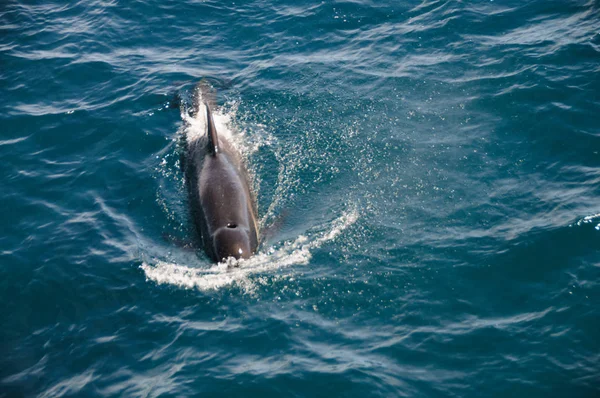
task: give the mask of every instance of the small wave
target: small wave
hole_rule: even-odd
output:
[[[157,260],[153,264],[145,261],[140,267],[145,273],[147,280],[162,284],[167,284],[188,289],[195,288],[202,291],[215,290],[234,284],[240,287],[247,293],[252,293],[263,279],[252,278],[254,275],[273,272],[279,269],[295,265],[304,265],[309,263],[313,250],[320,248],[324,244],[333,240],[358,220],[358,209],[352,208],[347,210],[330,224],[328,229],[312,236],[300,235],[295,240],[286,242],[279,248],[273,247],[246,260],[235,260],[231,258],[208,269],[203,269]]]
[[[596,224],[594,228],[597,230],[600,230],[600,213],[598,213],[591,215],[587,216],[582,219],[577,221],[575,224],[576,226],[580,226],[584,224],[588,224],[592,223]]]
[[[13,145],[20,142],[27,140],[30,136],[23,136],[25,137],[21,137],[13,139],[4,140],[0,140],[0,146]]]

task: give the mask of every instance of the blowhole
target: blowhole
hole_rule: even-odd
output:
[[[227,226],[227,228],[233,229],[237,228],[237,224],[233,223],[228,223]]]

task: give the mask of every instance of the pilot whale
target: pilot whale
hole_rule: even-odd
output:
[[[182,166],[188,191],[192,219],[207,255],[215,262],[223,261],[229,257],[246,259],[256,252],[259,241],[256,200],[249,183],[248,174],[241,157],[235,148],[223,135],[219,135],[216,129],[211,108],[216,106],[215,101],[205,101],[209,96],[206,89],[199,85],[194,91],[194,108],[191,116],[197,120],[204,117],[205,133],[200,135],[185,134]]]

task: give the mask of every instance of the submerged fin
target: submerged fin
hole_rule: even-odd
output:
[[[218,142],[218,138],[211,111],[209,105],[205,103],[207,114],[207,135],[208,139],[207,146],[207,150],[211,155],[216,156],[219,151]]]
[[[195,117],[201,110],[201,106],[203,103],[213,108],[216,108],[216,91],[206,79],[202,79],[201,81],[197,83],[193,90],[193,96],[192,100],[193,100],[192,116]]]

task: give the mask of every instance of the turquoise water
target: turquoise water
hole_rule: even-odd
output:
[[[598,397],[600,379],[600,5],[596,0],[462,1],[143,1],[9,2],[0,4],[0,138],[2,233],[0,237],[0,397],[27,396],[243,396]],[[218,89],[218,127],[234,141],[251,169],[265,241],[256,257],[234,268],[212,264],[199,248],[194,249],[178,142],[185,125],[176,101],[189,99],[194,85],[205,78]]]

